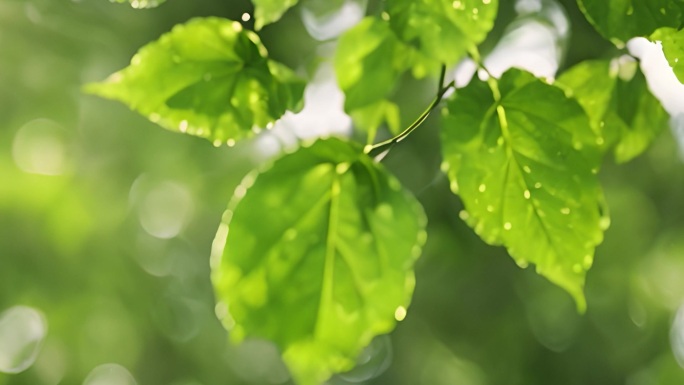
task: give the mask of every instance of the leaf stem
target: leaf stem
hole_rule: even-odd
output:
[[[403,131],[394,137],[376,144],[374,145],[369,145],[364,148],[364,153],[377,160],[379,160],[395,145],[405,139],[428,118],[430,114],[439,104],[448,90],[456,85],[453,80],[448,85],[444,85],[446,70],[446,66],[442,65],[437,94],[435,98],[428,108],[409,126]]]

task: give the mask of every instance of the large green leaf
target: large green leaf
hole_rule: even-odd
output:
[[[608,60],[585,61],[568,70],[557,80],[557,84],[566,90],[568,96],[575,97],[586,111],[595,130],[600,131],[606,145],[614,145],[615,158],[617,162],[626,162],[642,153],[659,133],[668,126],[669,116],[660,103],[650,92],[645,78],[635,61],[624,58]]]
[[[586,272],[592,265],[595,246],[602,241],[601,191],[596,175],[600,160],[595,143],[596,137],[582,108],[559,89],[534,78],[531,74],[516,69],[505,72],[500,81],[488,83],[475,81],[457,93],[447,106],[442,133],[444,168],[452,183],[452,190],[460,196],[465,206],[461,215],[487,243],[505,246],[519,266],[535,263],[537,272],[568,291],[575,299],[581,312],[586,306],[583,289]]]
[[[372,17],[368,17],[342,35],[339,41],[334,61],[338,84],[345,94],[345,110],[352,115],[357,126],[371,132],[375,131],[382,122],[387,121],[393,126],[398,126],[398,116],[396,106],[385,99],[391,94],[402,72],[409,69],[410,50],[396,36],[385,21]]]
[[[153,8],[165,2],[167,0],[110,0],[111,2],[124,3],[128,3],[134,8],[140,9],[149,8]]]
[[[231,144],[240,139],[253,135],[253,129],[266,127],[283,115],[285,111],[299,108],[303,94],[304,84],[290,70],[275,62],[268,60],[266,51],[255,34],[244,30],[238,22],[217,18],[199,18],[174,27],[172,31],[142,48],[132,59],[130,66],[112,75],[105,82],[86,85],[86,91],[108,98],[121,101],[151,120],[170,130],[183,132],[212,140],[216,145],[227,142]]]
[[[390,24],[400,38],[413,46],[424,56],[441,64],[451,65],[456,63],[472,48],[484,40],[488,33],[492,29],[498,10],[498,0],[387,0],[387,8],[390,18]]]
[[[663,51],[669,63],[680,82],[684,83],[684,30],[677,30],[673,28],[661,28],[651,35],[650,39],[656,41],[661,41],[662,45]]]
[[[277,344],[295,379],[303,385],[319,385],[333,373],[351,369],[361,349],[376,335],[392,331],[396,319],[403,319],[414,288],[413,265],[425,240],[425,217],[419,205],[384,168],[362,153],[361,147],[331,137],[282,158],[254,178],[249,176],[236,191],[216,238],[212,255],[212,277],[218,299],[227,305],[229,312],[223,320],[235,341],[248,337],[267,338]]]
[[[657,29],[663,27],[679,27],[684,21],[684,1],[680,0],[578,0],[578,4],[587,18],[603,36],[620,46],[631,38],[640,36],[647,37]]]
[[[297,4],[299,0],[251,0],[255,8],[255,26],[256,30],[260,30],[265,25],[278,21],[287,10]]]

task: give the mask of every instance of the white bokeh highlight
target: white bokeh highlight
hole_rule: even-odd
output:
[[[35,362],[47,333],[47,322],[42,314],[39,310],[25,306],[16,306],[7,310],[0,314],[0,372],[14,374],[22,372],[30,367]]]

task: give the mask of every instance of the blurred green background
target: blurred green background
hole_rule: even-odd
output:
[[[214,148],[208,141],[165,131],[119,104],[80,93],[83,83],[99,80],[126,65],[137,49],[177,24],[197,16],[222,16],[237,20],[254,11],[248,0],[169,0],[157,9],[141,10],[103,0],[0,0],[0,385],[82,384],[87,385],[149,385],[290,384],[289,376],[274,347],[263,340],[232,347],[215,316],[208,258],[214,234],[232,191],[246,173],[270,155],[258,139],[232,148]],[[587,280],[588,313],[579,316],[569,296],[528,269],[520,270],[501,248],[486,246],[457,216],[462,207],[439,172],[438,117],[431,117],[410,140],[395,148],[384,162],[423,203],[430,219],[428,244],[417,266],[417,289],[407,317],[390,336],[378,337],[360,358],[357,369],[329,380],[329,384],[530,385],[566,384],[637,385],[684,384],[684,309],[684,252],[684,168],[671,132],[664,132],[645,155],[621,167],[607,161],[601,174],[613,221]],[[308,76],[331,50],[331,42],[320,42],[309,35],[311,16],[361,0],[307,1],[259,33],[273,57]],[[584,59],[609,55],[612,49],[585,22],[573,0],[561,1],[573,30],[561,43],[564,54],[563,68]],[[435,87],[432,80],[404,78],[395,97],[407,123],[429,104]],[[486,46],[491,48],[517,13],[512,1],[502,0],[500,21]],[[380,9],[377,0],[367,4],[370,14]]]

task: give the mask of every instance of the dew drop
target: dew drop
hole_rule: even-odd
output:
[[[539,182],[536,182],[534,185],[534,186],[536,189],[540,189],[542,186],[543,185]]]
[[[400,306],[396,308],[394,315],[396,320],[399,321],[403,321],[405,318],[407,314],[407,310],[405,307],[401,306]]]
[[[221,141],[222,140],[216,139],[211,143],[215,146],[213,147],[220,147],[222,143]]]
[[[241,184],[235,188],[234,194],[235,198],[239,199],[243,198],[246,194],[247,190],[245,186]]]
[[[479,192],[483,193],[484,192],[486,191],[486,186],[485,184],[481,184],[478,188]]]
[[[457,194],[458,192],[459,194],[459,186],[456,180],[452,180],[450,184],[450,188],[452,191],[453,192]]]
[[[565,215],[569,215],[571,211],[570,208],[565,207],[560,209],[560,212]]]
[[[581,273],[583,270],[582,265],[580,264],[574,264],[572,268],[575,273]]]
[[[350,166],[350,163],[346,162],[345,162],[337,164],[335,169],[336,173],[340,175],[344,174],[345,173],[349,170]]]
[[[486,208],[487,211],[491,213],[494,212],[494,207],[492,205],[488,205]]]
[[[385,21],[389,21],[390,20],[390,16],[389,13],[383,11],[381,14],[381,18]]]
[[[228,139],[227,142],[226,141],[228,147],[232,147],[235,146],[236,142],[234,139]]]
[[[251,15],[248,13],[243,13],[241,17],[241,20],[244,22],[246,22],[250,20],[251,19]]]
[[[605,142],[604,138],[602,137],[598,137],[596,140],[596,144],[600,146],[604,144]]]
[[[588,254],[584,256],[583,262],[585,269],[589,269],[591,266],[593,262],[593,256]]]
[[[528,166],[527,165],[523,166],[523,168],[524,172],[529,174],[530,172],[531,174],[531,168]]]
[[[30,367],[35,361],[37,357],[44,339],[47,333],[47,324],[42,313],[35,309],[24,306],[15,306],[0,314],[0,372],[16,374],[23,371]]]
[[[289,241],[293,240],[297,237],[298,233],[296,229],[294,228],[290,228],[286,230],[283,237],[284,237],[284,239]]]
[[[506,222],[505,224],[504,222],[503,228],[506,230],[511,230],[512,228],[512,224],[510,222]]]
[[[523,269],[527,268],[529,265],[529,264],[526,260],[521,259],[515,260],[516,265]]]
[[[531,192],[529,190],[525,190],[524,193],[524,198],[526,199],[530,199],[531,197]]]
[[[376,211],[377,215],[385,219],[391,219],[393,216],[393,209],[390,205],[386,203],[381,203],[376,209]]]
[[[465,221],[467,221],[470,217],[469,213],[465,210],[461,210],[459,213],[459,218]]]
[[[187,132],[188,126],[189,125],[187,120],[182,120],[179,125],[179,128],[180,132],[185,133]]]
[[[610,227],[611,221],[609,217],[602,217],[599,222],[599,225],[601,229],[605,231],[606,230]]]

